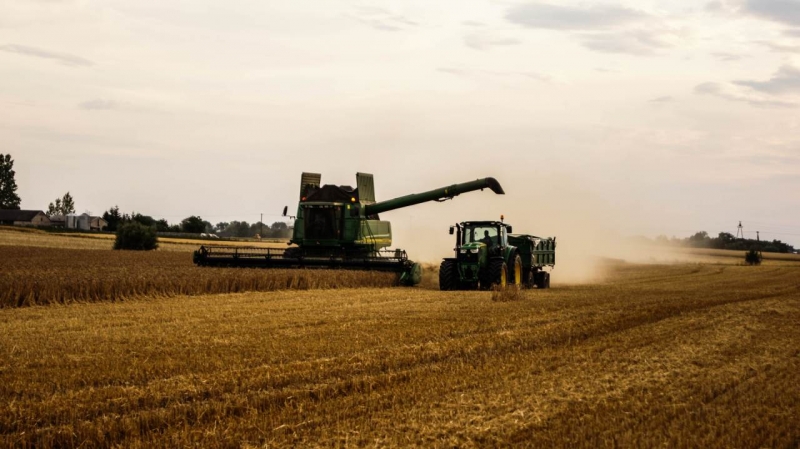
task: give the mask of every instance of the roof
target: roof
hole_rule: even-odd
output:
[[[464,222],[460,224],[463,226],[477,225],[490,226],[508,226],[508,224],[502,222],[494,221],[472,221],[468,222]]]
[[[0,211],[0,221],[17,221],[26,222],[31,221],[39,214],[44,214],[44,212],[40,210],[8,210],[4,209]]]

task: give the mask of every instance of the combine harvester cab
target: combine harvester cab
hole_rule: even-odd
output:
[[[288,244],[297,246],[286,248],[242,247],[228,246],[203,246],[194,253],[194,264],[205,266],[280,268],[339,268],[396,272],[400,274],[400,283],[404,285],[417,285],[421,279],[421,269],[418,263],[411,261],[403,249],[387,249],[392,243],[391,223],[380,219],[378,214],[431,201],[443,201],[465,193],[487,188],[498,194],[505,194],[498,181],[490,177],[379,202],[375,201],[374,180],[371,174],[357,173],[356,186],[321,185],[321,174],[302,173],[299,201],[292,238]],[[285,217],[288,208],[283,208]]]
[[[456,234],[455,257],[444,259],[440,266],[440,290],[484,290],[497,286],[516,285],[526,288],[550,288],[550,273],[544,269],[555,266],[556,239],[524,234],[511,234],[513,226],[503,223],[501,216],[501,221],[479,221],[458,223],[450,228],[450,234]]]

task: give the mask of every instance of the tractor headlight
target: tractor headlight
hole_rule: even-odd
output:
[[[479,251],[479,249],[475,248],[477,249],[471,249],[470,252],[474,254],[477,254]]]
[[[459,252],[462,254],[467,254],[468,250],[466,249],[461,249]]]

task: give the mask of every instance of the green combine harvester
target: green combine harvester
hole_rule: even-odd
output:
[[[503,287],[512,284],[527,288],[550,288],[550,273],[543,269],[555,266],[556,239],[522,234],[512,234],[512,226],[504,223],[501,216],[501,221],[483,221],[463,222],[450,227],[450,234],[456,234],[455,258],[444,258],[440,266],[440,290],[483,290],[498,286]]]
[[[288,244],[297,246],[286,248],[242,247],[232,246],[201,246],[194,254],[194,263],[201,266],[251,267],[272,268],[340,268],[396,272],[400,274],[400,283],[404,285],[417,285],[421,278],[421,269],[418,263],[411,261],[404,250],[387,248],[392,245],[391,223],[380,219],[378,214],[431,201],[445,201],[461,194],[487,188],[498,194],[505,194],[497,180],[490,177],[379,202],[375,199],[373,175],[364,173],[357,173],[356,186],[321,185],[321,174],[302,173],[299,201],[292,240]],[[283,208],[285,217],[288,208]]]

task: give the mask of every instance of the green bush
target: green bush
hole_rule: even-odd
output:
[[[761,253],[755,250],[751,249],[751,250],[745,253],[745,263],[749,265],[761,265],[762,257]]]
[[[114,245],[114,250],[152,250],[158,248],[158,240],[155,228],[146,226],[134,221],[123,224],[119,227],[116,233],[116,239]]]

